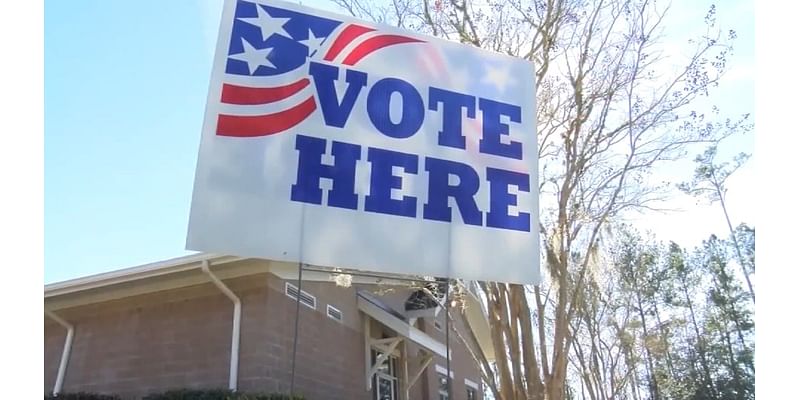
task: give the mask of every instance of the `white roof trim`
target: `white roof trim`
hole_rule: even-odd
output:
[[[388,273],[385,278],[361,276],[355,270],[351,276],[351,285],[356,284],[380,284],[396,286],[402,286],[407,285],[406,281],[394,279]],[[270,263],[270,272],[282,279],[292,280],[296,280],[298,275],[298,268],[297,263],[277,262]],[[316,270],[303,270],[303,281],[326,282],[334,283],[333,276],[340,273],[347,275],[351,271],[341,272],[331,269],[330,272],[323,272]]]
[[[374,304],[363,296],[360,295],[356,297],[359,310],[393,330],[399,334],[420,345],[442,357],[447,357],[447,349],[445,345],[418,329],[412,326],[405,321],[395,316]]]
[[[44,297],[47,298],[126,282],[199,268],[201,261],[220,260],[224,258],[236,258],[232,257],[205,253],[200,253],[166,260],[134,267],[117,270],[50,284],[44,286]]]

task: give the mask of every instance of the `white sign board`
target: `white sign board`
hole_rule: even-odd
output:
[[[534,69],[530,62],[464,45],[276,0],[226,1],[214,62],[196,173],[187,241],[187,249],[332,267],[444,277],[524,283],[539,281],[537,154]]]

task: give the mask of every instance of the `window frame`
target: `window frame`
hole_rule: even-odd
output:
[[[471,391],[474,395],[475,396],[471,399],[477,400],[478,398],[479,393],[481,393],[480,386],[479,384],[467,378],[464,378],[464,383],[466,387],[467,395],[467,400],[470,400],[469,394]]]
[[[447,384],[449,383],[452,390],[452,378],[447,378],[446,374],[441,372],[437,371],[437,377],[438,389],[437,391],[439,396],[439,400],[449,400],[449,394],[447,388]],[[442,381],[444,380],[445,382],[443,387]]]
[[[390,355],[386,360],[388,367],[388,374],[380,369],[375,372],[373,379],[373,392],[375,400],[381,400],[381,393],[380,378],[389,381],[391,389],[390,396],[391,400],[399,400],[400,382],[400,378],[398,374],[397,365],[398,361],[396,356]],[[378,352],[375,348],[371,348],[371,362],[374,363],[378,356]]]

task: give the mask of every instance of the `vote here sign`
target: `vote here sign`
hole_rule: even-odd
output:
[[[187,241],[187,249],[324,266],[421,275],[525,283],[539,281],[537,150],[534,68],[530,62],[461,44],[274,0],[226,0],[216,49],[195,178]]]

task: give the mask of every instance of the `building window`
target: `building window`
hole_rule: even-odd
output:
[[[300,293],[300,303],[312,309],[316,309],[316,298],[308,292],[301,290]],[[286,283],[285,292],[287,296],[297,301],[298,290],[297,286],[293,285],[287,281]]]
[[[448,380],[446,375],[442,373],[437,373],[438,377],[439,389],[438,391],[439,395],[439,400],[449,400],[448,384]]]
[[[338,321],[341,322],[343,317],[342,312],[338,309],[330,305],[327,305],[327,313],[328,317]]]
[[[478,383],[477,383],[465,378],[464,381],[466,387],[467,393],[467,400],[476,400],[478,399],[479,387]]]
[[[398,400],[398,388],[397,361],[395,357],[390,356],[380,365],[374,377],[373,388],[374,395],[376,400]],[[372,364],[374,365],[379,353],[373,349],[371,355]]]
[[[438,385],[439,400],[449,400],[448,383],[447,374],[448,370],[443,366],[437,364],[435,367],[437,373]],[[452,389],[453,372],[451,369],[449,379],[450,388]]]
[[[438,320],[434,320],[434,326],[437,330],[441,331],[443,330],[442,325]]]

